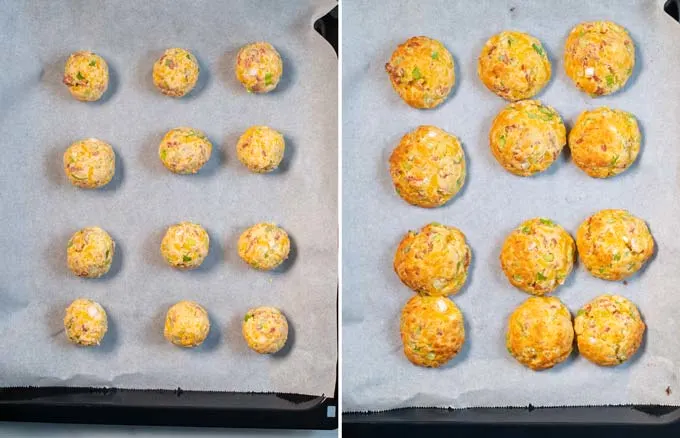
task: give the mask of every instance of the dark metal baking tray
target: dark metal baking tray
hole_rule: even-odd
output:
[[[458,409],[417,408],[399,409],[375,413],[343,413],[343,432],[350,436],[388,436],[426,433],[434,435],[467,432],[476,434],[487,432],[497,435],[526,436],[529,432],[543,435],[549,429],[551,436],[562,436],[557,430],[572,437],[588,430],[594,430],[603,437],[615,433],[617,438],[629,436],[639,437],[643,433],[647,436],[680,437],[680,407],[666,406],[611,406],[536,408],[530,405],[524,408],[480,408]],[[680,22],[680,0],[667,0],[663,8],[671,17]]]
[[[56,387],[0,388],[0,421],[143,425],[188,426],[290,429],[334,429],[338,428],[337,409],[337,379],[335,393],[327,396],[316,396],[296,394],[276,394],[191,391],[175,390],[141,390],[106,388]],[[337,7],[315,23],[314,28],[337,50],[338,12]],[[337,105],[335,101],[328,105]]]

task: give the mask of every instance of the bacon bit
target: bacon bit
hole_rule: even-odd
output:
[[[63,79],[63,83],[66,85],[71,86],[75,84],[72,76],[68,75],[65,75]]]
[[[171,59],[170,59],[166,61],[166,65],[171,69],[174,69],[176,65],[174,61]]]
[[[604,144],[603,144],[600,146],[601,150],[606,152],[607,150],[607,146]]]

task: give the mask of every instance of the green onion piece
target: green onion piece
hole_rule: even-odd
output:
[[[417,80],[421,78],[422,76],[420,71],[418,67],[414,67],[413,71],[412,72],[413,79]]]
[[[540,56],[545,57],[545,53],[542,47],[541,47],[534,43],[532,43],[532,47]]]

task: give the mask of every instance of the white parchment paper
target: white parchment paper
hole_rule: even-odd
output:
[[[344,0],[343,26],[343,410],[368,411],[407,407],[471,407],[645,404],[680,404],[680,344],[678,340],[680,307],[680,242],[677,237],[680,220],[680,152],[680,26],[662,11],[662,0],[484,1],[392,1]],[[504,349],[505,321],[514,308],[529,296],[510,286],[500,268],[499,251],[505,236],[523,220],[537,216],[549,216],[574,234],[581,220],[603,208],[625,208],[648,222],[659,249],[645,271],[624,283],[595,279],[579,265],[568,281],[556,294],[573,312],[600,293],[620,293],[638,304],[648,327],[641,351],[627,364],[614,368],[600,368],[575,355],[553,370],[534,372],[518,364]],[[487,136],[492,120],[507,103],[484,88],[476,73],[478,55],[488,37],[507,28],[529,32],[543,41],[553,65],[553,78],[538,98],[559,110],[569,128],[582,110],[605,105],[630,111],[638,117],[643,133],[643,146],[637,163],[623,175],[607,180],[591,179],[570,162],[566,151],[547,173],[531,178],[516,177],[503,170],[490,153]],[[413,294],[392,271],[393,254],[404,233],[433,221],[456,226],[466,232],[473,254],[468,284],[454,299],[466,318],[467,341],[460,355],[439,370],[415,367],[403,355],[399,332],[400,309]],[[395,194],[388,171],[388,156],[404,134],[421,124],[434,124],[458,136],[465,147],[469,173],[463,192],[443,208],[431,210],[410,206]],[[576,89],[564,72],[562,60],[564,40],[572,27],[583,20],[614,20],[628,29],[638,47],[635,73],[624,90],[611,96],[594,99]],[[457,85],[446,103],[434,110],[415,110],[404,104],[392,88],[383,67],[397,45],[413,35],[426,35],[441,40],[455,57]]]
[[[333,0],[263,1],[1,1],[0,48],[5,57],[0,78],[0,133],[2,152],[0,163],[0,343],[0,386],[53,385],[229,391],[286,392],[318,395],[334,393],[337,353],[337,59],[332,49],[313,29],[313,22],[336,5]],[[71,186],[62,171],[62,154],[72,141],[93,136],[109,142],[117,153],[116,178],[102,190],[88,191]],[[259,221],[275,221],[287,230],[294,244],[290,259],[279,272],[267,273],[251,269],[239,259],[235,245],[242,230]],[[65,248],[69,236],[83,226],[101,225],[118,243],[111,273],[99,280],[76,279],[67,269]],[[235,79],[233,66],[238,49],[247,42],[269,40],[283,56],[284,76],[276,91],[266,95],[249,95]],[[158,158],[158,145],[166,130],[187,125],[204,131],[214,145],[211,161],[197,175],[181,176],[167,172]],[[211,240],[210,255],[199,270],[184,273],[166,266],[159,253],[161,239],[168,225],[184,220],[195,220],[208,230]],[[91,49],[107,59],[111,76],[109,91],[99,103],[76,102],[61,81],[64,63],[70,52]],[[287,149],[280,171],[265,175],[250,174],[236,158],[235,142],[248,125],[266,124],[284,133]],[[241,319],[248,308],[261,305],[281,307],[290,324],[289,346],[276,356],[259,355],[249,350],[241,336]],[[178,100],[161,95],[152,85],[152,65],[166,48],[179,46],[191,50],[201,62],[200,82],[189,96]],[[196,300],[208,310],[212,323],[210,335],[202,347],[192,350],[176,348],[162,338],[164,315],[170,305],[182,299]],[[83,295],[102,303],[109,315],[109,332],[100,348],[79,348],[68,343],[63,332],[63,311],[70,301]]]

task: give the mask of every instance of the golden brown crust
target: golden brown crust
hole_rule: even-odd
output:
[[[552,108],[536,100],[527,100],[509,104],[495,118],[489,133],[489,142],[491,151],[498,162],[508,171],[519,176],[529,176],[547,170],[557,158],[566,143],[566,129],[559,114]]]
[[[535,95],[549,82],[551,75],[551,65],[544,48],[539,40],[529,34],[513,31],[505,31],[491,37],[484,46],[478,58],[478,76],[488,89],[506,100],[513,101],[531,98]]]
[[[596,277],[608,280],[621,280],[632,275],[640,269],[654,253],[654,240],[645,222],[624,210],[601,210],[584,221],[579,227],[576,238],[576,242],[580,259],[587,270]]]
[[[417,36],[409,39],[397,47],[385,67],[394,89],[406,103],[415,108],[433,108],[443,103],[455,84],[455,73],[453,56],[440,41],[423,36]]]
[[[576,86],[592,96],[597,96],[611,94],[624,86],[632,74],[635,63],[635,46],[626,29],[615,23],[607,21],[598,21],[580,23],[572,29],[567,38],[564,51],[564,64],[567,75],[572,79]]]
[[[623,297],[615,295],[602,295],[589,302],[579,310],[574,321],[574,327],[580,354],[590,361],[601,366],[613,366],[618,365],[630,359],[640,347],[646,327],[636,306],[630,301]]]
[[[548,218],[533,218],[524,222],[510,233],[504,242],[500,255],[500,260],[503,271],[510,282],[514,286],[528,293],[536,295],[544,295],[553,291],[558,287],[563,284],[572,271],[575,253],[575,244],[573,239],[566,230]]]
[[[465,240],[465,235],[457,228],[436,223],[432,223],[425,226],[418,232],[409,231],[398,246],[394,259],[394,270],[404,284],[420,294],[438,296],[444,296],[458,293],[466,281],[471,258],[471,251]]]
[[[465,341],[465,332],[463,315],[455,304],[449,298],[417,295],[408,300],[401,313],[400,329],[405,355],[413,364],[426,367],[438,367],[446,363],[458,354]]]
[[[636,159],[640,150],[641,136],[637,121],[632,114],[621,110],[613,110],[606,107],[602,107],[581,112],[569,134],[569,146],[574,163],[582,170],[590,176],[598,178],[606,178],[619,174],[628,168]]]
[[[464,153],[459,141],[456,137],[435,126],[420,126],[415,130],[406,134],[392,153],[389,160],[390,164],[390,172],[396,191],[404,200],[413,205],[429,208],[440,206],[447,202],[460,191],[465,181],[466,171],[466,165]]]
[[[506,336],[506,345],[510,354],[521,363],[534,370],[541,370],[550,368],[563,361],[571,354],[574,334],[570,312],[560,300],[554,297],[530,297],[515,309],[509,318]]]

